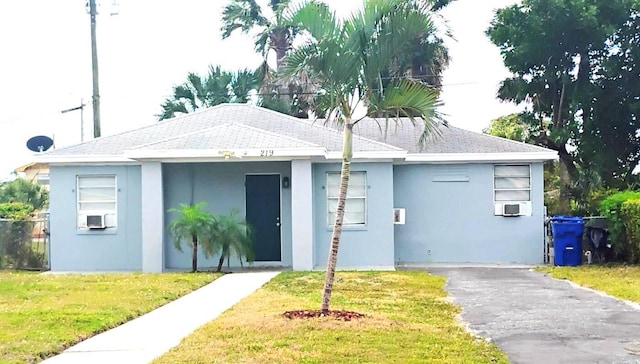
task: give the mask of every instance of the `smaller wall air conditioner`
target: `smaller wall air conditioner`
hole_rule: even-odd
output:
[[[92,215],[86,215],[86,224],[87,228],[92,229],[106,229],[105,216],[104,214],[94,214]]]
[[[521,212],[521,205],[518,203],[505,203],[504,205],[503,203],[503,208],[502,215],[505,216],[520,216]]]

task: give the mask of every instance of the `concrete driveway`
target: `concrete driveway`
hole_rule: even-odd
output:
[[[501,349],[506,352],[513,363],[640,363],[640,310],[622,302],[572,285],[568,282],[553,279],[543,274],[525,269],[495,268],[427,268],[430,273],[448,277],[446,288],[454,302],[463,308],[461,319],[468,324],[469,329],[481,336],[492,340]]]

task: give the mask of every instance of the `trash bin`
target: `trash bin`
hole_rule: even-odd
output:
[[[581,264],[582,260],[582,238],[584,225],[584,221],[581,217],[561,216],[553,216],[551,220],[552,233],[554,249],[554,264],[558,266],[577,266]]]

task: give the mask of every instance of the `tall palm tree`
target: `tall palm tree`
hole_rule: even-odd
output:
[[[195,204],[181,204],[179,208],[175,208],[169,209],[169,212],[173,212],[177,213],[177,217],[170,222],[169,227],[169,231],[174,237],[173,242],[174,246],[178,251],[182,252],[182,241],[186,240],[188,245],[192,247],[192,272],[197,272],[197,263],[198,243],[204,243],[203,248],[209,246],[207,238],[214,222],[213,216],[208,212],[203,209],[206,203],[203,202]],[[203,249],[206,255],[209,256],[209,249]]]
[[[316,91],[314,81],[301,74],[295,79],[284,77],[283,73],[285,62],[285,57],[292,48],[293,42],[298,33],[298,27],[290,21],[293,0],[269,0],[268,7],[263,8],[254,0],[229,0],[223,11],[222,19],[223,25],[221,29],[223,39],[227,38],[237,30],[245,34],[256,30],[255,49],[263,58],[263,63],[256,72],[262,84],[259,91],[260,96],[260,104],[264,107],[282,112],[298,117],[308,118],[308,112],[313,106],[313,98]],[[275,70],[270,67],[267,60],[271,52],[275,53],[276,59],[276,65]]]
[[[266,61],[269,51],[274,51],[276,55],[277,71],[282,72],[284,64],[284,58],[289,50],[291,49],[293,40],[297,33],[297,28],[285,18],[285,13],[290,4],[291,0],[269,0],[269,10],[272,14],[267,14],[261,6],[254,0],[232,0],[224,7],[222,18],[223,25],[221,29],[223,39],[227,38],[235,31],[239,29],[241,32],[247,34],[253,30],[260,29],[255,41],[255,49],[263,56]]]
[[[340,187],[327,264],[321,310],[326,313],[329,309],[343,220],[353,149],[353,126],[364,118],[354,115],[360,105],[364,106],[366,116],[383,117],[385,121],[392,120],[399,123],[401,117],[406,117],[413,123],[425,127],[419,142],[425,142],[428,135],[435,131],[442,120],[436,109],[439,104],[437,92],[434,88],[415,80],[399,75],[388,82],[383,82],[383,71],[389,68],[402,53],[411,49],[413,40],[420,34],[433,31],[434,27],[428,12],[419,11],[411,0],[368,0],[360,11],[340,21],[326,5],[312,0],[300,6],[292,17],[294,24],[307,32],[311,39],[287,56],[286,71],[292,76],[304,71],[319,81],[319,102],[322,106],[320,115],[343,124],[343,143]]]
[[[244,103],[248,102],[251,92],[258,89],[261,84],[255,72],[244,69],[235,73],[224,71],[218,66],[210,66],[208,74],[204,78],[194,73],[189,73],[186,82],[173,88],[173,95],[165,100],[162,105],[162,113],[158,115],[159,120],[163,120],[174,117],[177,113],[186,113],[191,112],[203,107],[211,107],[223,103],[235,102],[238,103]]]

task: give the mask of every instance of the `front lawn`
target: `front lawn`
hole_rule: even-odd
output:
[[[0,271],[0,363],[17,363],[34,362],[62,351],[67,347],[95,334],[106,330],[150,311],[214,280],[219,274],[206,273],[120,274],[75,274],[63,275],[22,272]]]
[[[154,361],[155,364],[166,363],[382,363],[508,363],[506,356],[494,345],[473,337],[462,328],[455,317],[459,310],[456,306],[447,302],[444,288],[445,278],[415,271],[411,272],[337,272],[332,309],[356,311],[366,314],[365,318],[344,322],[331,317],[308,319],[286,319],[281,314],[288,310],[319,308],[320,292],[324,276],[322,272],[283,272],[252,295],[246,298],[215,320],[205,325],[183,340],[180,345]]]
[[[542,267],[538,270],[549,273],[554,278],[570,280],[582,286],[605,292],[615,297],[622,299],[640,303],[640,266],[594,266],[564,267]]]

